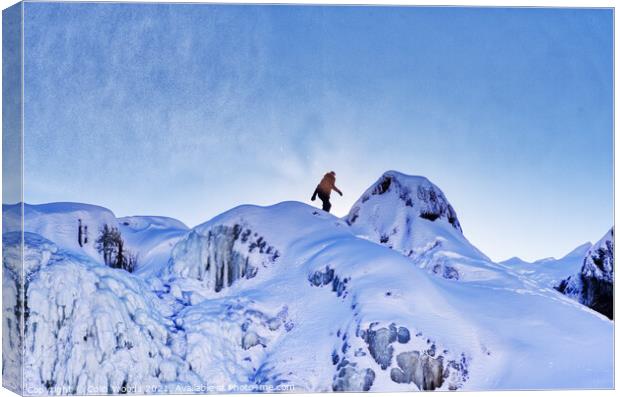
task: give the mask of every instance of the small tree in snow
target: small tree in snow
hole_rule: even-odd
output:
[[[78,219],[78,243],[80,246],[81,248],[83,245],[83,229],[82,220],[80,219]]]
[[[137,256],[125,250],[123,240],[120,231],[115,227],[111,227],[106,224],[101,229],[100,234],[95,243],[95,245],[99,253],[102,254],[104,262],[109,267],[123,269],[132,272],[135,268],[137,264]]]
[[[126,270],[129,272],[133,272],[135,269],[137,265],[138,261],[138,255],[134,253],[128,251],[126,257]]]

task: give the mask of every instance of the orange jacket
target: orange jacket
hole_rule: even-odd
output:
[[[342,192],[336,187],[335,182],[336,178],[335,177],[335,173],[331,172],[326,173],[317,187],[317,190],[328,196],[330,196],[332,189],[342,195]]]

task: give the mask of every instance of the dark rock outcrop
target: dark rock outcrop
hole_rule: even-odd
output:
[[[362,337],[367,344],[370,354],[383,370],[387,369],[391,365],[394,349],[391,345],[398,340],[398,332],[395,324],[389,324],[391,326],[375,329],[374,324],[371,324],[370,328],[362,333]]]
[[[579,301],[581,303],[591,308],[613,320],[613,291],[614,269],[614,229],[612,228],[600,241],[590,248],[583,261],[582,267],[579,273],[571,276],[560,282],[556,289],[560,292]]]

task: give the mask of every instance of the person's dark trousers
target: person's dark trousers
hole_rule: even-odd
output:
[[[321,201],[322,201],[323,205],[322,209],[327,212],[330,212],[331,206],[330,200],[329,202],[330,197],[331,196],[327,195],[319,190],[318,192],[318,196]]]

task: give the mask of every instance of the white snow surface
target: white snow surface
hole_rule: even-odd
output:
[[[291,201],[267,207],[239,206],[190,230],[178,221],[159,217],[117,217],[102,207],[65,203],[25,206],[24,270],[20,261],[20,232],[3,229],[3,286],[4,368],[14,368],[25,351],[23,381],[27,394],[118,393],[125,387],[135,393],[158,392],[243,391],[273,390],[292,391],[368,390],[372,391],[597,388],[613,388],[613,322],[511,267],[494,263],[465,239],[455,212],[441,191],[424,177],[410,177],[391,170],[361,197],[344,220],[311,206]],[[142,262],[134,274],[106,267],[93,246],[80,247],[76,239],[77,218],[87,222],[93,233],[105,223],[116,225]],[[24,294],[27,302],[25,335],[20,337],[19,326]],[[389,176],[391,185],[379,194],[377,188]],[[5,380],[21,376],[5,369]],[[4,217],[11,216],[13,208],[4,207]]]

